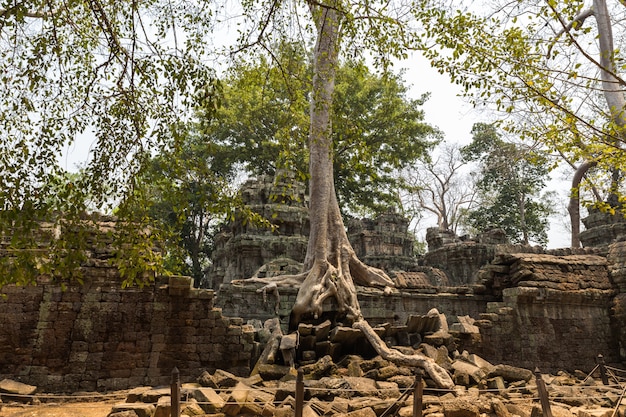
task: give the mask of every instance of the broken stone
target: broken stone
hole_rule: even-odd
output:
[[[301,369],[306,379],[318,379],[324,376],[329,375],[332,370],[336,369],[336,365],[333,361],[331,355],[326,355],[316,362],[310,365],[302,366]]]
[[[272,380],[279,380],[285,376],[285,375],[289,374],[290,368],[289,366],[272,364],[260,364],[257,369],[259,374],[263,380],[267,381]]]
[[[497,398],[493,398],[492,401],[492,406],[493,410],[497,417],[511,417],[511,414],[504,404],[503,405],[502,401]]]
[[[329,319],[315,326],[313,330],[313,333],[315,337],[317,342],[321,341],[326,340],[329,336],[331,330],[332,324]]]
[[[468,316],[458,316],[458,322],[452,324],[449,329],[450,333],[467,334],[479,334],[479,328],[474,324],[475,320]]]
[[[491,377],[500,376],[506,381],[530,381],[533,377],[533,372],[527,369],[517,367],[509,365],[504,364],[500,364],[495,366],[492,372],[491,372],[486,376]]]
[[[498,376],[498,377],[491,378],[487,380],[487,387],[489,390],[496,391],[499,393],[501,393],[505,391],[506,387],[504,380],[502,377]]]
[[[464,399],[455,398],[448,401],[443,402],[443,412],[445,417],[480,417],[479,408],[475,404]]]
[[[25,384],[20,382],[9,379],[3,379],[0,383],[0,392],[9,394],[29,396],[35,393],[38,387],[31,385]]]
[[[190,417],[197,416],[201,416],[206,415],[204,411],[195,399],[190,399],[181,404],[181,411],[180,415],[183,416],[185,415]]]
[[[159,398],[156,405],[156,409],[152,417],[170,417],[172,412],[171,405],[171,397],[167,396]]]
[[[126,402],[129,403],[137,402],[141,401],[141,396],[146,392],[152,390],[152,387],[136,387],[128,392],[126,399]]]
[[[245,404],[247,400],[250,387],[243,383],[239,382],[230,392],[229,396],[226,402],[222,408],[222,411],[226,414],[230,416],[236,416],[241,411],[243,404]]]
[[[486,378],[486,376],[482,369],[477,366],[467,362],[463,360],[457,360],[452,363],[452,369],[454,370],[455,374],[459,373],[463,373],[468,375],[477,383]]]
[[[209,372],[205,371],[198,377],[197,381],[200,385],[204,387],[208,387],[216,389],[218,388],[218,386],[213,377]]]
[[[121,403],[113,406],[111,412],[111,414],[122,412],[130,411],[135,413],[139,417],[152,417],[156,409],[154,405],[146,403]]]
[[[225,404],[225,400],[212,388],[206,387],[201,387],[190,391],[190,395],[201,404],[202,409],[207,413],[212,413],[210,414],[221,412]]]
[[[126,411],[113,412],[109,413],[107,417],[138,417],[138,416],[135,412],[130,410],[126,410]]]
[[[233,374],[229,372],[219,369],[217,369],[213,375],[213,378],[218,388],[231,388],[235,386],[239,383],[239,379]]]
[[[167,396],[171,394],[171,388],[152,388],[152,389],[145,391],[141,394],[141,401],[145,403],[157,403],[160,397]]]

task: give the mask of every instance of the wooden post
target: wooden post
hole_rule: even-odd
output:
[[[535,369],[536,383],[543,413],[543,417],[552,417],[548,393],[546,388],[545,383],[538,368]]]
[[[176,367],[172,370],[171,379],[171,417],[180,417],[180,376],[179,371]]]
[[[295,399],[295,417],[302,417],[303,413],[304,401],[304,393],[303,372],[300,368],[297,372]]]
[[[609,385],[605,364],[605,361],[602,354],[598,354],[597,359],[597,363],[599,367],[600,371],[601,378],[603,385]]]
[[[414,396],[413,401],[413,417],[422,417],[423,399],[423,371],[421,368],[417,368],[415,372]]]

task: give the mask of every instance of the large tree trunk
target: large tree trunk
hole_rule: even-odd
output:
[[[572,182],[572,185],[570,193],[570,200],[567,208],[570,217],[571,229],[571,248],[578,248],[581,246],[580,237],[580,197],[579,195],[580,185],[583,178],[590,169],[598,163],[594,161],[586,161],[576,169]]]
[[[318,32],[314,55],[314,69],[310,116],[311,120],[309,141],[310,165],[310,200],[309,213],[311,226],[303,273],[296,276],[283,276],[266,279],[254,279],[261,282],[292,286],[300,283],[297,297],[290,318],[290,327],[295,328],[306,317],[316,318],[322,313],[324,301],[332,296],[336,299],[339,311],[347,323],[359,328],[379,354],[393,359],[406,358],[400,352],[387,348],[363,318],[357,296],[355,284],[378,287],[394,287],[393,282],[383,271],[363,264],[357,257],[348,239],[341,215],[334,186],[333,175],[331,109],[339,51],[341,16],[340,0],[336,0],[324,5],[318,2],[308,3]],[[440,387],[450,388],[454,385],[449,375],[431,359],[421,355],[412,355],[408,361],[415,366],[422,366]]]

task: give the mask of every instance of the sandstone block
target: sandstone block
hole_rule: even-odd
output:
[[[181,404],[181,416],[187,416],[191,417],[196,416],[204,416],[205,414],[204,410],[200,406],[195,399],[190,399],[190,400]]]
[[[0,392],[11,394],[20,395],[31,395],[35,393],[38,387],[31,385],[25,384],[20,382],[8,379],[3,379],[0,383]]]
[[[241,410],[243,406],[247,401],[250,387],[245,384],[240,382],[231,390],[229,397],[222,409],[224,413],[230,416],[236,416]]]
[[[517,367],[503,364],[500,364],[495,366],[492,372],[491,372],[486,376],[490,377],[501,376],[504,380],[510,382],[523,380],[524,381],[528,381],[534,376],[533,372],[527,369]]]
[[[462,399],[455,398],[454,400],[447,401],[443,403],[443,412],[445,417],[479,417],[480,415],[479,408],[473,403],[469,401]]]
[[[200,387],[202,388],[197,388],[190,391],[190,395],[199,403],[203,410],[207,413],[216,413],[221,412],[225,404],[224,400],[214,389],[207,387]]]
[[[171,417],[172,410],[171,403],[171,397],[167,396],[168,397],[160,397],[156,405],[156,409],[152,417]]]
[[[486,375],[482,369],[475,365],[470,363],[463,360],[457,360],[452,363],[452,368],[456,374],[457,373],[462,374],[466,374],[470,377],[477,383],[484,379],[485,379]]]
[[[347,417],[376,417],[376,414],[374,410],[370,407],[366,407],[361,409],[352,411],[344,415]]]
[[[134,412],[138,417],[152,417],[156,409],[154,405],[150,404],[142,403],[121,403],[113,406],[111,413],[123,412],[128,411]]]

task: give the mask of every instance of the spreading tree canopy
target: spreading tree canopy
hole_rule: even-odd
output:
[[[535,2],[462,2],[461,7],[448,10],[424,7],[417,9],[417,18],[424,26],[423,37],[426,55],[434,66],[462,87],[474,104],[500,110],[507,119],[504,128],[533,143],[540,143],[574,170],[569,208],[572,226],[572,246],[579,246],[579,199],[613,213],[619,209],[624,200],[621,176],[626,158],[624,154],[626,107],[624,69],[624,36],[613,36],[624,31],[626,8],[623,1],[595,0],[591,2],[577,0],[560,2],[546,0]],[[587,175],[591,167],[596,167],[594,176]]]
[[[394,173],[403,168],[412,166],[440,136],[441,132],[424,122],[424,113],[421,107],[427,96],[412,100],[401,77],[393,74],[380,75],[372,73],[362,60],[340,63],[337,69],[337,79],[332,104],[332,121],[333,171],[340,207],[343,213],[374,215],[399,206],[398,191],[404,184]],[[308,178],[308,152],[309,100],[312,82],[310,61],[301,44],[288,43],[280,45],[274,61],[265,54],[253,62],[239,61],[230,68],[226,77],[222,79],[224,91],[221,106],[201,132],[208,146],[218,149],[220,153],[213,158],[227,165],[240,164],[248,173],[275,175],[278,169],[294,170],[303,179]]]

